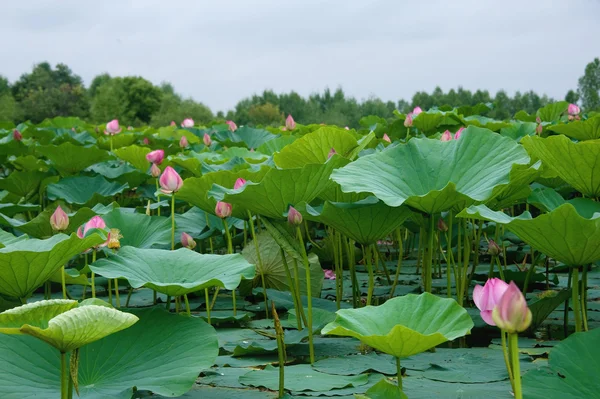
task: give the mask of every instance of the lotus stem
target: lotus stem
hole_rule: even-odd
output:
[[[354,245],[353,240],[349,239],[346,242],[346,247],[347,257],[351,278],[352,290],[353,304],[353,308],[359,307],[360,303],[360,297],[358,283],[356,276],[355,263],[354,249]]]
[[[157,200],[157,215],[160,216],[161,214],[160,205],[158,205],[160,203],[159,178],[157,178],[155,179],[156,187],[157,195],[156,193]]]
[[[243,246],[246,247],[247,243],[247,223],[248,222],[244,221],[243,238]]]
[[[563,331],[565,338],[568,336],[568,331],[569,309],[569,299],[568,297],[565,301],[563,313]],[[571,288],[572,282],[572,274],[573,268],[571,267],[570,266],[568,274],[567,289]]]
[[[572,288],[572,294],[573,310],[575,322],[575,332],[581,332],[581,320],[579,290],[579,271],[577,266],[573,267]]]
[[[61,268],[61,279],[62,291],[63,299],[67,299],[66,283],[65,274],[65,267],[64,264]]]
[[[588,269],[587,265],[584,265],[582,274],[581,283],[581,290],[580,294],[581,302],[581,307],[583,323],[583,331],[588,331],[587,308],[587,277]]]
[[[376,269],[378,269],[378,265],[380,260],[381,260],[382,268],[386,277],[386,278],[388,285],[392,285],[392,281],[388,270],[385,262],[385,258],[382,255],[377,244],[375,242],[374,247],[374,255],[375,259]]]
[[[297,234],[304,263],[305,268],[306,282],[307,304],[308,311],[307,318],[308,339],[309,343],[309,349],[310,365],[314,364],[315,360],[314,345],[313,340],[312,305],[312,290],[311,283],[310,266],[303,238],[302,237],[302,233],[299,226],[296,227]]]
[[[368,284],[367,299],[366,304],[367,306],[371,305],[371,302],[374,289],[374,277],[372,265],[371,252],[370,246],[365,246],[367,247],[363,247],[363,252],[365,260],[365,264],[368,272]]]
[[[205,288],[205,300],[207,316],[207,321],[210,326],[211,322],[211,318],[210,311],[211,313],[210,304],[210,298],[208,288]]]
[[[232,239],[227,221],[224,217],[223,219],[222,219],[226,237],[227,241],[228,254],[234,254],[233,250]],[[232,288],[232,297],[233,315],[235,316],[237,315],[236,296],[236,288]]]
[[[107,283],[108,283],[107,287],[108,295],[109,302],[112,307],[112,279],[108,279]]]
[[[68,362],[66,354],[67,353],[61,352],[61,399],[68,399],[69,395],[69,379]]]
[[[336,307],[338,311],[341,306],[341,298],[339,290],[340,270],[340,261],[338,249],[337,232],[332,228],[329,229],[329,236],[331,240],[333,250],[334,260],[334,269],[336,277]],[[308,230],[306,230],[307,234],[308,236]]]
[[[390,298],[393,298],[395,291],[396,287],[398,283],[401,270],[403,254],[403,242],[400,228],[396,228],[396,238],[398,242],[398,257],[397,266],[396,270],[393,284],[390,293]]]
[[[418,246],[417,251],[416,270],[416,274],[419,274],[420,270],[422,274],[421,264],[422,260],[422,250],[424,229],[421,226],[419,230]]]
[[[95,281],[95,274],[92,270],[91,275],[91,284],[92,298],[96,298]],[[95,263],[97,254],[96,253],[96,249],[94,248],[92,252],[92,263]]]
[[[514,385],[513,390],[515,399],[523,399],[521,384],[520,364],[519,360],[518,337],[518,333],[508,333],[509,348],[512,365],[512,369],[514,380]]]
[[[211,227],[209,218],[209,214],[206,212],[205,211],[206,226],[210,229]],[[212,237],[209,237],[209,242],[211,255],[212,254],[214,253],[214,248],[213,244]]]
[[[285,394],[284,388],[285,380],[284,376],[285,360],[285,352],[284,331],[281,325],[280,320],[277,313],[274,302],[271,302],[272,309],[271,309],[274,321],[274,326],[276,333],[277,344],[278,348],[279,374],[278,398],[283,398]]]
[[[396,357],[397,376],[398,382],[398,386],[402,391],[402,385],[403,387],[402,380],[402,371],[400,357]]]
[[[175,194],[173,191],[171,201],[171,250],[175,250]]]
[[[292,278],[286,258],[285,251],[280,246],[280,252],[286,275],[291,294],[293,299],[297,322],[297,329],[302,332],[302,322],[306,323],[305,317],[299,295],[295,288],[295,284]]]
[[[507,345],[507,337],[506,339],[507,334],[505,330],[501,330],[501,342],[503,354],[504,359],[512,389],[513,389],[514,392],[514,379],[513,372]]]
[[[166,305],[166,309],[169,313],[170,312],[171,302],[171,296],[169,295],[167,296]]]
[[[268,306],[268,300],[266,290],[266,286],[264,276],[264,270],[262,260],[260,254],[259,245],[256,236],[255,228],[253,218],[251,213],[248,209],[247,213],[248,213],[250,228],[251,235],[254,243],[257,259],[259,267],[259,272],[261,279],[262,286],[265,305],[265,311],[266,319],[270,318],[269,317]]]
[[[116,307],[118,308],[122,307],[120,306],[119,287],[118,282],[118,278],[115,278],[114,281],[115,299],[116,303]]]
[[[433,241],[435,233],[435,221],[433,213],[430,217],[430,223],[429,228],[427,232],[427,236],[428,242],[426,250],[426,255],[424,261],[423,271],[424,275],[424,288],[425,292],[431,293],[432,289],[432,270],[433,248]]]
[[[133,288],[134,287],[130,286],[128,292],[128,294],[126,300],[125,307],[129,307],[130,300],[133,292]],[[156,293],[156,291],[153,292]]]
[[[113,136],[111,133],[110,138],[110,151],[113,152]]]
[[[455,270],[454,258],[453,254],[452,245],[453,222],[454,223],[453,215],[453,211],[450,209],[448,217],[448,229],[446,233],[446,251],[448,255],[446,261],[447,287],[447,297],[450,298],[452,297],[451,286],[451,277],[450,272],[451,268]],[[440,252],[442,250],[440,244]]]
[[[191,311],[187,294],[184,294],[184,300],[186,308],[186,312],[188,316],[191,316]]]

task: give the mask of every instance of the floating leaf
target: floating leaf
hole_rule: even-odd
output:
[[[69,142],[67,142],[58,146],[52,145],[40,147],[37,151],[51,161],[53,166],[58,170],[61,175],[73,175],[79,173],[89,166],[105,160],[109,158],[108,152],[95,147],[86,147],[75,145]]]
[[[87,176],[74,176],[65,178],[56,183],[48,185],[47,192],[48,196],[51,200],[62,199],[71,204],[86,205],[94,205],[100,202],[105,203],[112,199],[117,194],[121,193],[130,186],[126,183],[122,185],[116,182],[110,182],[99,175],[91,177]]]

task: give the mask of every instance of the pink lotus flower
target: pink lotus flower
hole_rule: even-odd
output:
[[[438,230],[442,232],[447,232],[449,228],[444,219],[440,217],[438,220],[437,225]]]
[[[20,141],[24,138],[23,137],[20,131],[16,129],[14,129],[13,132],[13,139],[16,141]]]
[[[383,138],[383,140],[389,143],[391,143],[391,140],[387,133],[384,133]]]
[[[418,106],[414,108],[412,112],[413,116],[416,116],[423,112],[423,110]]]
[[[104,229],[106,228],[106,224],[102,218],[103,217],[97,216],[93,216],[84,226],[82,234],[84,238],[87,235],[88,231],[92,229]]]
[[[338,153],[336,151],[335,148],[332,147],[329,152],[328,155],[328,159],[332,157],[334,155]]]
[[[203,142],[205,146],[209,147],[211,145],[212,141],[210,135],[207,133],[205,133],[203,137]]]
[[[58,206],[50,218],[50,224],[53,230],[58,231],[63,231],[67,229],[69,225],[69,219],[68,215],[64,212],[60,206]]]
[[[143,139],[143,144],[145,145],[149,145],[150,143],[149,139],[147,137]]]
[[[329,269],[324,269],[324,275],[325,279],[334,280],[336,279],[336,275],[334,271]]]
[[[239,178],[235,181],[234,185],[234,189],[236,190],[242,187],[246,184],[246,180],[242,178]]]
[[[580,112],[580,108],[575,104],[569,104],[568,109],[568,114],[572,116],[575,116],[579,114]]]
[[[197,245],[194,239],[188,233],[184,232],[182,232],[180,240],[183,247],[185,247],[191,250],[193,250],[196,246]]]
[[[301,213],[297,211],[294,207],[290,206],[288,212],[288,214],[287,218],[289,223],[293,225],[299,225],[302,223],[303,219]]]
[[[290,113],[286,119],[285,124],[285,125],[288,130],[294,130],[296,126],[296,123]]]
[[[176,192],[180,190],[183,185],[183,181],[180,176],[171,166],[167,166],[160,177],[159,182],[161,187],[161,191],[168,194]]]
[[[492,319],[499,328],[509,333],[516,333],[524,331],[531,325],[532,318],[532,314],[522,293],[515,283],[511,281],[494,308],[492,312]]]
[[[152,177],[156,178],[160,176],[162,172],[161,171],[159,167],[154,163],[152,163],[151,169],[151,173]]]
[[[189,145],[188,141],[186,137],[187,136],[182,136],[179,142],[180,149],[181,148],[187,148]]]
[[[507,289],[509,285],[503,281],[497,278],[491,278],[493,279],[488,279],[484,286],[476,285],[473,291],[473,300],[475,304],[480,311],[480,314],[483,320],[488,324],[494,326],[496,325],[492,317],[492,312]]]
[[[104,132],[107,135],[115,135],[121,132],[122,129],[120,128],[119,123],[117,119],[115,119],[106,124],[106,128]]]
[[[461,127],[456,133],[455,132],[454,139],[457,140],[461,137],[462,133],[465,129],[465,127]]]
[[[194,127],[194,123],[193,119],[189,118],[185,118],[187,119],[184,119],[181,125],[182,127],[186,128],[190,128]]]
[[[215,211],[215,215],[219,217],[222,218],[226,218],[232,215],[232,205],[228,203],[220,201],[216,204]]]
[[[150,162],[154,164],[159,165],[163,162],[164,156],[164,150],[160,149],[152,151],[146,155],[146,159]]]
[[[442,135],[440,139],[440,141],[444,142],[453,140],[453,138],[452,133],[448,130],[446,130]]]
[[[230,120],[227,120],[226,123],[229,127],[229,130],[233,132],[237,130],[237,126],[234,121]]]
[[[412,113],[408,113],[406,116],[404,123],[404,126],[408,128],[412,126],[413,124],[413,115]]]

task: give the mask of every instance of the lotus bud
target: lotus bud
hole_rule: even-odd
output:
[[[160,177],[159,182],[161,187],[161,191],[168,194],[176,192],[180,190],[183,185],[183,181],[180,176],[171,166],[167,166]]]
[[[128,126],[127,130],[131,131],[132,129],[133,131],[133,127],[132,126]]]
[[[536,126],[536,134],[541,135],[541,134],[543,131],[543,127],[541,123]]]
[[[109,249],[117,249],[121,248],[120,239],[124,237],[120,234],[120,230],[116,228],[111,228],[108,234],[107,245]]]
[[[414,108],[412,112],[413,116],[416,116],[423,112],[423,110],[418,106]]]
[[[440,139],[440,141],[444,142],[453,140],[453,136],[451,132],[448,130],[446,130],[442,135]]]
[[[413,124],[413,115],[412,113],[408,113],[406,116],[404,123],[404,126],[408,128],[412,126]]]
[[[288,130],[294,130],[296,126],[296,123],[290,113],[286,119],[285,124],[285,125]]]
[[[532,318],[532,314],[522,293],[515,283],[511,281],[506,290],[492,311],[492,319],[499,328],[509,333],[518,333],[526,330],[531,324]]]
[[[508,288],[508,284],[502,280],[495,278],[487,280],[484,286],[476,285],[473,291],[473,300],[475,304],[480,311],[480,314],[483,320],[488,324],[493,326],[496,325],[492,317],[492,312]]]
[[[151,202],[149,199],[148,201],[145,213],[147,216],[151,216],[151,209],[150,204],[151,206]]]
[[[159,167],[155,164],[153,163],[151,167],[151,173],[152,177],[156,178],[160,176],[161,175],[161,171]]]
[[[230,120],[226,121],[226,123],[228,126],[230,131],[235,132],[237,130],[237,126],[234,121]]]
[[[179,147],[183,149],[188,147],[189,145],[188,141],[186,137],[187,136],[182,136],[179,142]]]
[[[283,131],[287,131],[287,129],[285,126],[280,129]]]
[[[384,133],[383,138],[383,140],[389,143],[391,143],[391,140],[387,133]]]
[[[536,123],[540,124],[541,122],[542,124],[542,121],[540,117],[538,116],[536,116]]]
[[[210,135],[207,133],[205,133],[203,137],[203,142],[205,146],[209,147],[211,145],[212,141]]]
[[[290,206],[288,212],[288,216],[287,216],[289,224],[296,225],[296,226],[301,224],[303,220],[301,213],[297,211],[294,207]]]
[[[76,233],[79,238],[82,239],[84,238],[84,235],[82,227],[81,226],[77,229]]]
[[[196,246],[197,245],[195,241],[188,233],[184,232],[182,232],[180,241],[181,241],[182,246],[187,248],[191,250],[193,250]]]
[[[325,279],[334,280],[336,279],[336,275],[334,271],[329,269],[324,269],[324,275]]]
[[[568,109],[568,114],[572,116],[575,116],[579,114],[580,112],[580,108],[575,104],[569,104]]]
[[[345,126],[345,130],[350,130],[348,126]]]
[[[189,118],[185,118],[187,119],[184,119],[181,125],[182,127],[186,128],[190,128],[194,127],[194,123],[193,119]]]
[[[232,205],[228,203],[220,201],[216,204],[215,210],[215,214],[220,218],[226,218],[232,215]]]
[[[16,129],[14,129],[13,132],[13,139],[16,141],[22,141],[23,137],[20,131]]]
[[[116,119],[113,120],[107,123],[105,132],[104,133],[108,135],[114,135],[120,133],[122,129],[121,129],[119,125],[119,121]]]
[[[82,236],[86,236],[88,231],[92,229],[104,229],[106,228],[106,224],[102,218],[103,217],[97,216],[93,216],[84,226],[83,232]]]
[[[149,145],[150,143],[149,139],[147,137],[143,139],[143,144],[145,145]]]
[[[493,240],[490,239],[488,243],[488,248],[487,253],[493,256],[498,256],[498,255],[500,252],[500,248],[497,243]]]
[[[50,223],[53,230],[58,231],[63,231],[67,229],[69,225],[69,219],[68,215],[64,212],[60,206],[58,206],[50,218]]]
[[[176,126],[176,123],[173,119],[170,123],[170,126]]]
[[[462,134],[462,133],[465,129],[466,128],[462,127],[455,133],[454,138],[456,140],[458,140]]]
[[[336,151],[335,148],[332,147],[329,152],[328,155],[328,159],[332,157],[334,155],[338,153]]]
[[[447,232],[448,230],[448,226],[443,218],[440,217],[438,220],[437,225],[438,230],[442,232]]]
[[[160,149],[149,152],[146,156],[147,161],[148,161],[154,164],[159,165],[163,162],[164,156],[164,150]]]
[[[242,178],[239,178],[235,181],[234,185],[234,189],[236,190],[242,187],[246,184],[246,180]]]

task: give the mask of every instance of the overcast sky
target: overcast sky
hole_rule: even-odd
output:
[[[341,86],[348,94],[362,100],[372,95],[387,100],[409,99],[418,90],[431,91],[437,84],[446,90],[460,86],[470,89],[506,90],[510,92],[531,90],[561,99],[569,89],[574,89],[587,63],[600,56],[600,0],[459,0],[455,1],[347,0],[238,0],[234,1],[174,0],[107,0],[95,1],[73,0],[2,0],[0,31],[0,73],[13,81],[38,62],[65,63],[88,84],[95,75],[106,71],[114,76],[140,75],[157,84],[163,81],[171,82],[179,93],[205,103],[215,111],[232,108],[240,99],[269,88],[279,92],[294,90],[303,95]]]

